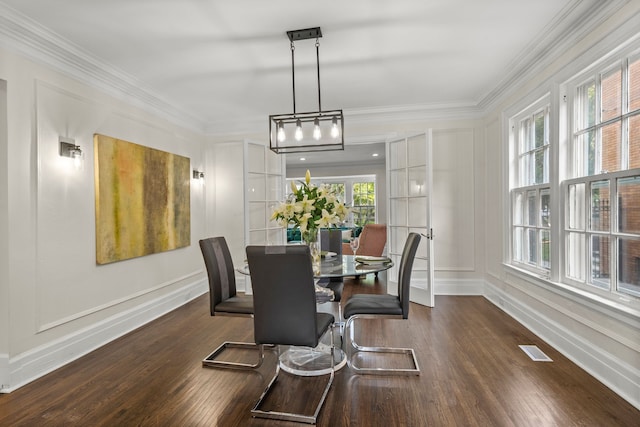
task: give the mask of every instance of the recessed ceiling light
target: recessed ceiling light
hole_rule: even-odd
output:
[[[303,161],[307,160],[306,159],[305,157],[302,157],[298,160]]]
[[[372,156],[374,157],[378,157],[378,153],[373,153]]]

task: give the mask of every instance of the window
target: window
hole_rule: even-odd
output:
[[[375,209],[376,205],[375,188],[375,182],[366,181],[368,182],[355,182],[352,187],[353,201],[352,209],[353,215],[353,221],[356,225],[363,226],[368,223],[375,223]]]
[[[327,177],[312,177],[312,183],[319,186],[323,184],[328,185],[337,193],[339,199],[352,209],[351,217],[345,223],[362,226],[368,223],[376,223],[376,184],[375,175],[365,175],[363,176]],[[303,180],[304,178],[287,179],[287,185],[297,181]]]
[[[617,60],[576,79],[577,84],[569,86],[573,108],[570,165],[573,178],[564,182],[562,187],[566,212],[564,229],[566,254],[564,280],[568,282],[609,293],[617,293],[640,296],[640,57],[629,56]]]
[[[551,220],[550,209],[549,158],[550,154],[549,133],[549,100],[545,98],[524,110],[510,120],[511,126],[511,142],[513,163],[515,170],[512,175],[511,204],[511,246],[511,260],[523,268],[546,271],[550,269],[550,230]]]
[[[586,68],[581,67],[576,74],[535,102],[523,102],[508,115],[509,149],[508,157],[510,216],[508,228],[510,243],[506,257],[510,266],[537,278],[578,290],[583,295],[589,295],[621,304],[640,307],[640,38],[625,45],[610,49],[607,57]]]

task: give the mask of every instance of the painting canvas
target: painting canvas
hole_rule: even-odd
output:
[[[105,264],[132,258],[170,250],[190,245],[190,159],[185,157],[99,134],[94,134],[95,185],[96,195],[96,264]]]

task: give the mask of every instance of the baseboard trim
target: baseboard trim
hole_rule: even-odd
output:
[[[640,370],[621,361],[612,354],[601,349],[590,345],[565,327],[550,318],[515,299],[498,287],[486,282],[484,297],[528,329],[540,337],[561,353],[623,398],[636,408],[640,409],[640,397],[637,392],[640,388]]]
[[[23,353],[11,358],[0,356],[0,378],[2,386],[0,393],[8,393],[69,363],[155,319],[183,305],[208,291],[208,285],[205,279],[199,279],[176,290],[92,325],[88,328]]]
[[[436,279],[434,291],[435,295],[456,295],[477,296],[481,296],[484,294],[485,282],[479,279]]]

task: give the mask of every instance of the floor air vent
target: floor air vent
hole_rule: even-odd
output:
[[[518,345],[533,361],[542,362],[552,362],[552,359],[550,358],[535,345]]]

